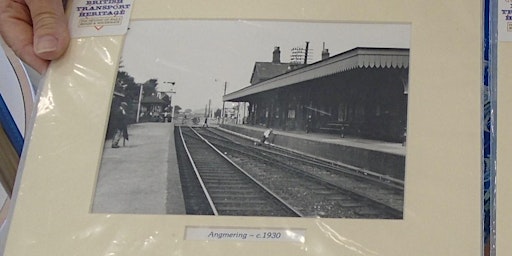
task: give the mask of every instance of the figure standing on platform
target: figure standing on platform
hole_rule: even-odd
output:
[[[204,123],[203,126],[204,127],[208,128],[209,127],[208,124],[208,117],[205,117]]]
[[[308,115],[306,123],[306,133],[310,133],[311,132],[312,124],[312,116],[310,115]]]
[[[115,132],[114,137],[112,141],[112,148],[119,148],[119,142],[122,137],[123,139],[123,147],[126,139],[127,141],[128,139],[127,125],[126,110],[127,104],[126,102],[122,102],[119,106],[119,107],[113,109],[112,114],[112,123],[114,131]]]

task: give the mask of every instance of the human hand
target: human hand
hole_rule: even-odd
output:
[[[17,56],[30,66],[40,73],[45,73],[50,61],[58,58],[63,55],[67,48],[69,43],[69,33],[67,23],[67,18],[64,13],[64,9],[62,0],[0,0],[0,35]]]

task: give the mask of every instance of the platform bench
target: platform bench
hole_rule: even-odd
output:
[[[320,127],[320,130],[333,131],[340,134],[340,137],[343,138],[345,137],[345,129],[350,125],[347,123],[328,123],[327,126],[324,127]]]

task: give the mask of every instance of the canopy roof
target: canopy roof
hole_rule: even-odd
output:
[[[226,95],[223,98],[224,101],[229,101],[250,95],[291,85],[298,83],[316,79],[358,68],[400,68],[407,69],[409,66],[409,49],[395,48],[354,48],[354,49],[344,52],[321,61],[316,62],[302,68],[296,69],[275,77],[249,86]]]

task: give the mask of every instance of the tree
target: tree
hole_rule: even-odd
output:
[[[178,105],[174,106],[174,113],[175,115],[179,114],[179,112],[183,109],[179,106]]]
[[[133,77],[129,75],[126,71],[123,71],[119,70],[117,74],[115,86],[115,88],[114,88],[116,92],[121,93],[125,95],[125,99],[127,102],[131,102],[137,100],[138,100],[139,95],[140,85],[136,83]]]
[[[115,92],[121,93],[125,95],[128,99],[133,99],[133,95],[131,93],[130,95],[130,90],[137,87],[137,85],[134,80],[134,78],[124,71],[118,71],[117,78],[116,76],[115,89],[114,87]]]
[[[154,78],[148,80],[142,84],[143,88],[143,96],[147,96],[156,95],[156,88],[158,84],[158,80]]]

